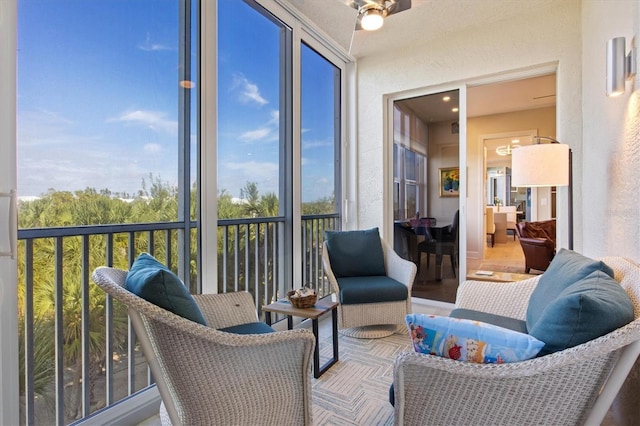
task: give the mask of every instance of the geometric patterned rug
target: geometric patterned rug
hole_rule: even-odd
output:
[[[339,361],[331,367],[317,379],[313,379],[312,389],[313,411],[313,425],[393,425],[393,408],[388,401],[388,393],[393,377],[393,362],[398,354],[413,349],[405,329],[405,333],[397,333],[385,338],[375,339],[360,339],[348,337],[339,334]],[[332,354],[331,337],[320,341],[321,366]]]

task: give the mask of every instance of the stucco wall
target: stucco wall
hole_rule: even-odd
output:
[[[418,48],[394,50],[385,55],[361,58],[358,62],[358,102],[357,167],[359,172],[358,193],[358,226],[362,228],[378,226],[388,239],[391,235],[391,221],[385,222],[391,208],[388,151],[383,139],[385,128],[383,120],[385,104],[385,96],[421,88],[431,89],[435,92],[457,87],[463,84],[492,76],[496,81],[508,74],[551,64],[557,64],[558,91],[557,96],[557,138],[571,145],[576,159],[576,174],[581,177],[582,139],[581,59],[581,9],[579,1],[554,2],[553,7],[485,27],[479,21],[478,26],[437,40],[425,40],[425,44]],[[463,209],[461,213],[461,223],[466,223],[467,212]],[[581,206],[581,194],[576,190],[576,205]],[[559,235],[559,245],[566,245],[566,237]],[[581,221],[576,217],[576,229],[581,229]],[[576,247],[580,247],[581,239],[578,232]],[[465,136],[466,128],[461,126],[461,137]],[[518,7],[518,2],[510,2],[510,7]],[[567,216],[562,207],[558,215]],[[461,156],[466,161],[466,151]]]
[[[610,38],[625,36],[629,51],[632,38],[636,36],[636,45],[640,40],[640,3],[636,0],[590,0],[583,3],[583,82],[582,87],[584,128],[583,132],[584,158],[585,166],[581,177],[583,197],[579,211],[584,213],[583,253],[591,256],[622,255],[640,262],[640,204],[639,200],[640,162],[640,76],[636,76],[634,84],[627,82],[627,92],[619,97],[609,98],[605,93],[606,63],[606,43]]]

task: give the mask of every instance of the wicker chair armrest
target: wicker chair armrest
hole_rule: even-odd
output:
[[[206,320],[209,327],[217,329],[254,322],[258,321],[257,311],[251,294],[247,292],[242,291],[220,294],[213,294],[193,295]]]
[[[432,356],[412,353],[400,355],[396,361],[394,375],[395,400],[394,415],[395,424],[435,424],[440,425],[463,424],[511,425],[520,424],[557,424],[558,418],[569,419],[576,424],[582,424],[591,403],[592,387],[600,387],[606,379],[602,365],[610,365],[614,356],[597,359],[590,363],[551,366],[550,364],[538,363],[534,366],[513,364],[470,364]]]
[[[540,276],[536,276],[525,280],[515,282],[505,283],[467,280],[460,285],[457,291],[455,308],[462,308],[480,311],[509,317],[524,320],[530,296],[537,285]]]
[[[325,240],[323,243],[322,258],[322,262],[324,269],[326,275],[328,279],[331,286],[332,291],[336,296],[336,300],[340,301],[340,289],[335,275],[332,270],[329,257],[327,243]]]
[[[409,297],[411,297],[411,291],[417,270],[416,265],[412,262],[404,259],[400,257],[386,241],[381,240],[384,256],[387,276],[407,286],[409,293]]]

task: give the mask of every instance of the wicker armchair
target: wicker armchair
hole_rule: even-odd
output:
[[[100,287],[127,307],[136,334],[155,380],[163,402],[160,411],[162,424],[186,425],[191,424],[272,424],[311,425],[311,362],[315,341],[312,333],[305,329],[259,334],[235,334],[223,332],[215,329],[259,321],[251,294],[245,292],[201,295],[193,295],[209,325],[205,326],[176,315],[138,297],[124,288],[127,272],[113,268],[101,267],[94,270],[93,279]]]
[[[350,337],[363,338],[379,338],[388,336],[396,332],[398,325],[404,326],[406,314],[411,313],[411,292],[417,269],[414,263],[401,258],[386,241],[381,239],[386,275],[391,278],[407,286],[408,296],[404,301],[392,301],[376,303],[346,304],[341,303],[338,307],[339,321],[338,327],[341,333]],[[331,267],[326,240],[323,244],[322,259],[324,270],[337,300],[340,300],[340,287]]]
[[[475,364],[411,352],[400,354],[394,364],[395,403],[395,425],[440,425],[471,424],[512,425],[545,424],[580,424],[599,425],[640,353],[640,266],[622,257],[609,257],[601,259],[614,269],[616,279],[628,293],[634,305],[634,321],[601,337],[571,348],[522,362],[503,364]],[[488,282],[466,281],[458,290],[456,306],[524,320],[529,297],[540,277],[536,277],[510,284]]]

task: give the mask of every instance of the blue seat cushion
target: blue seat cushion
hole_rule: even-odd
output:
[[[275,330],[264,322],[255,322],[251,323],[243,324],[219,329],[221,331],[237,334],[264,334],[274,332]]]
[[[453,318],[465,319],[483,322],[522,333],[527,333],[526,322],[522,320],[512,318],[483,312],[479,311],[461,308],[453,309],[449,315],[449,316]]]
[[[379,234],[378,227],[366,230],[344,231],[325,231],[325,239],[327,243],[328,255],[332,271],[336,278],[342,277],[371,276],[386,275],[383,252]]]
[[[578,282],[589,275],[594,271],[601,271],[613,278],[613,270],[603,262],[586,257],[576,252],[562,248],[554,257],[548,268],[539,279],[538,284],[531,295],[527,309],[526,316],[527,329],[531,330],[539,320],[547,306],[553,302],[566,288]]]
[[[206,325],[206,321],[197,304],[187,288],[174,273],[148,253],[141,253],[136,259],[128,272],[125,282],[125,288],[134,294],[154,304],[186,319]]]
[[[591,274],[564,289],[559,295],[544,308],[537,322],[528,330],[529,334],[546,343],[539,355],[543,355],[566,349],[586,342],[604,335],[631,322],[634,318],[634,309],[632,301],[620,284],[604,272],[595,269]]]
[[[349,277],[337,278],[338,285],[340,288],[340,303],[345,305],[352,304],[377,303],[381,302],[404,301],[408,298],[408,290],[405,285],[393,279],[386,276],[359,276],[357,277]]]

